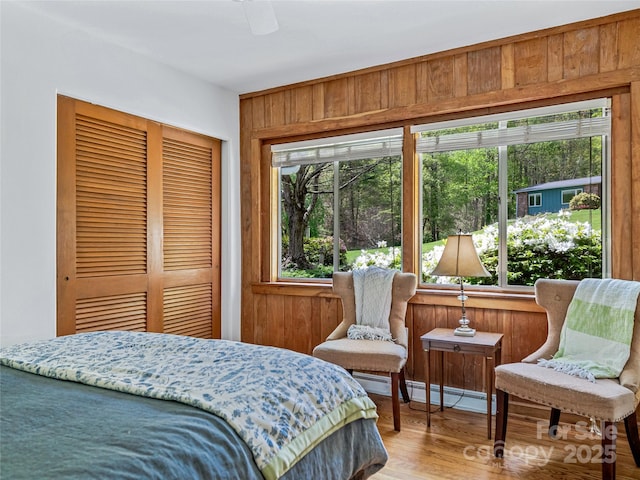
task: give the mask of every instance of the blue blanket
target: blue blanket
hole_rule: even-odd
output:
[[[15,480],[78,480],[97,479],[120,480],[264,480],[249,449],[227,422],[213,414],[182,403],[143,397],[68,381],[63,381],[21,371],[0,365],[0,478]],[[349,423],[319,444],[283,475],[280,480],[320,479],[325,478],[363,480],[381,469],[388,458],[373,418],[364,419]]]
[[[124,332],[96,332],[56,338],[48,341],[10,347],[1,351],[0,360],[4,365],[41,375],[148,397],[185,403],[213,413],[227,421],[248,446],[259,469],[267,480],[278,478],[316,445],[344,425],[361,418],[377,418],[375,406],[361,386],[340,368],[309,356],[282,349],[220,340],[207,340],[163,334]]]
[[[184,404],[142,397],[66,381],[62,381],[0,366],[0,408],[1,424],[0,447],[0,478],[15,480],[55,479],[74,480],[101,479],[135,480],[202,479],[231,480],[263,480],[250,451],[230,426],[218,416]]]

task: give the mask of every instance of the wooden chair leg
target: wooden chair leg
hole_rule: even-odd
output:
[[[548,433],[549,437],[555,439],[557,438],[559,421],[561,412],[559,409],[553,408],[551,410],[549,426]]]
[[[394,428],[395,431],[400,431],[400,415],[399,396],[398,392],[399,388],[399,373],[391,373],[392,405]]]
[[[404,403],[409,403],[410,399],[406,383],[405,374],[405,368],[403,367],[399,373],[400,387],[401,392]]]
[[[504,454],[504,448],[506,435],[508,412],[508,402],[509,394],[496,388],[496,428],[494,444],[494,456],[498,458],[502,458]]]
[[[636,466],[640,467],[640,439],[638,431],[637,420],[636,412],[634,412],[624,419],[625,427],[628,440],[630,447]]]
[[[602,465],[602,480],[615,480],[616,472],[616,447],[617,427],[615,422],[604,421],[602,427],[602,440],[601,442],[603,450]]]

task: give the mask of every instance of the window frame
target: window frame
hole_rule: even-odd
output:
[[[281,199],[282,185],[282,169],[293,168],[297,165],[322,164],[332,163],[333,185],[333,224],[332,235],[334,239],[333,246],[333,272],[340,271],[340,241],[334,241],[340,238],[340,215],[334,213],[339,210],[340,197],[339,192],[339,172],[341,163],[362,160],[370,160],[388,157],[399,157],[400,167],[399,203],[400,221],[400,246],[392,245],[389,249],[399,250],[402,258],[404,236],[403,231],[404,208],[403,204],[404,158],[404,130],[397,128],[377,129],[364,132],[344,135],[336,134],[308,140],[271,145],[271,163],[272,173],[276,178],[276,197],[277,201],[275,227],[277,234],[275,248],[275,271],[276,281],[297,282],[303,281],[322,282],[328,279],[316,278],[286,277],[282,275],[282,203]],[[302,160],[296,161],[295,156]]]
[[[566,189],[561,191],[561,205],[569,205],[572,198],[580,193],[583,193],[584,189],[582,188],[576,188],[572,189]],[[566,202],[564,201],[565,195],[566,194],[570,193],[573,192],[570,199]]]
[[[609,219],[604,213],[611,210],[611,177],[612,97],[603,97],[590,100],[556,104],[544,107],[516,109],[505,113],[465,117],[457,119],[412,126],[410,131],[415,134],[426,131],[433,131],[492,123],[499,123],[498,129],[506,127],[507,121],[524,119],[567,112],[591,109],[602,108],[604,112],[603,118],[607,118],[608,128],[606,134],[589,136],[602,136],[602,164],[601,168],[602,184],[601,199],[602,217],[601,234],[602,256],[602,278],[611,277],[611,240]],[[498,285],[484,286],[484,288],[506,289],[514,291],[525,289],[530,291],[533,287],[509,284],[507,280],[507,224],[508,220],[507,181],[507,146],[498,143],[490,144],[493,139],[489,138],[486,145],[477,148],[492,148],[497,147],[499,151],[498,186],[500,200],[498,215],[499,242],[498,251]],[[448,151],[437,138],[435,144],[439,151]],[[419,179],[420,205],[422,207],[422,178]],[[422,243],[418,242],[418,258],[422,259]],[[456,140],[457,144],[466,145],[459,150],[475,148]],[[420,281],[421,287],[430,288],[433,284]],[[421,152],[416,149],[416,156],[420,158]],[[418,216],[422,222],[422,211]],[[422,278],[421,268],[418,272]]]
[[[533,193],[529,193],[528,196],[528,205],[530,208],[533,207],[535,208],[542,207],[542,192],[535,192]],[[531,201],[532,199],[536,199],[538,200],[534,200],[533,205]]]
[[[265,191],[269,191],[265,199],[269,198],[268,207],[262,214],[270,213],[269,242],[260,242],[263,258],[269,258],[268,262],[262,263],[261,280],[257,283],[265,285],[266,290],[254,286],[255,291],[265,292],[270,291],[267,285],[280,283],[291,286],[296,285],[300,287],[316,285],[321,288],[331,283],[331,279],[303,279],[278,276],[280,258],[278,254],[278,221],[274,217],[278,214],[277,183],[277,170],[271,167],[269,149],[276,145],[299,139],[324,138],[353,132],[354,128],[346,129],[335,129],[335,127],[294,136],[287,130],[264,130],[266,134],[257,138],[262,149],[261,166],[269,171],[268,177],[263,177]],[[421,212],[420,161],[415,151],[418,136],[414,130],[419,121],[430,120],[428,116],[415,120],[407,119],[403,121],[378,123],[374,127],[387,128],[403,124],[404,134],[403,138],[402,209],[402,271],[413,272],[421,276]],[[602,147],[608,154],[602,165],[602,174],[601,197],[603,210],[611,213],[612,199],[611,179],[612,168],[611,149],[616,137],[612,126],[617,122],[612,113],[617,101],[617,95],[561,103],[563,99],[558,99],[552,104],[532,109],[528,109],[526,104],[514,104],[504,113],[491,114],[485,117],[498,117],[526,111],[541,110],[566,109],[566,105],[585,103],[596,101],[606,102],[610,126],[609,135],[603,140]],[[611,233],[612,219],[603,213],[602,222],[603,255],[602,274],[604,278],[610,277],[612,268],[616,263],[616,259],[612,257],[611,249],[616,247],[616,242]],[[511,295],[529,293],[533,292],[533,286],[501,285],[471,285],[468,287],[489,296],[497,293]],[[472,110],[468,112],[457,112],[453,119],[440,121],[439,123],[461,122],[468,125],[476,123],[481,115],[468,116],[479,111]],[[425,283],[419,281],[419,288],[424,292],[435,292],[452,289],[453,285]],[[374,125],[360,126],[357,131],[369,131]],[[300,295],[303,290],[290,290],[291,294]],[[440,117],[435,116],[431,125],[437,123]],[[325,290],[317,290],[318,295]]]

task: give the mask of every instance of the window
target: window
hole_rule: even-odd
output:
[[[401,269],[402,167],[402,129],[388,130],[277,145],[272,145],[272,166],[278,169],[279,187],[279,269],[278,276],[288,278],[330,278],[334,271],[348,271],[357,266],[376,264]]]
[[[564,190],[561,192],[561,196],[562,200],[561,201],[563,205],[569,205],[573,197],[583,192],[583,188],[578,188],[574,189],[568,190]]]
[[[540,193],[533,193],[528,195],[528,199],[529,199],[528,203],[529,207],[540,207],[542,204],[542,194]]]
[[[489,278],[465,279],[469,283],[479,283],[502,286],[530,286],[540,277],[576,279],[606,275],[608,266],[603,231],[606,227],[602,212],[607,209],[606,192],[610,124],[608,100],[599,100],[411,127],[418,135],[416,148],[421,160],[422,281],[450,283],[456,280],[428,275],[436,264],[448,235],[461,231],[472,234],[481,259],[493,276]],[[599,198],[586,206],[569,211],[569,201],[584,188],[562,188],[577,183]]]

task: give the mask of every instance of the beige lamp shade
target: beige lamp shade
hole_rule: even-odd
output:
[[[441,258],[435,269],[431,273],[431,275],[438,276],[477,277],[482,277],[491,276],[482,264],[473,243],[471,234],[458,234],[456,235],[449,235]]]

